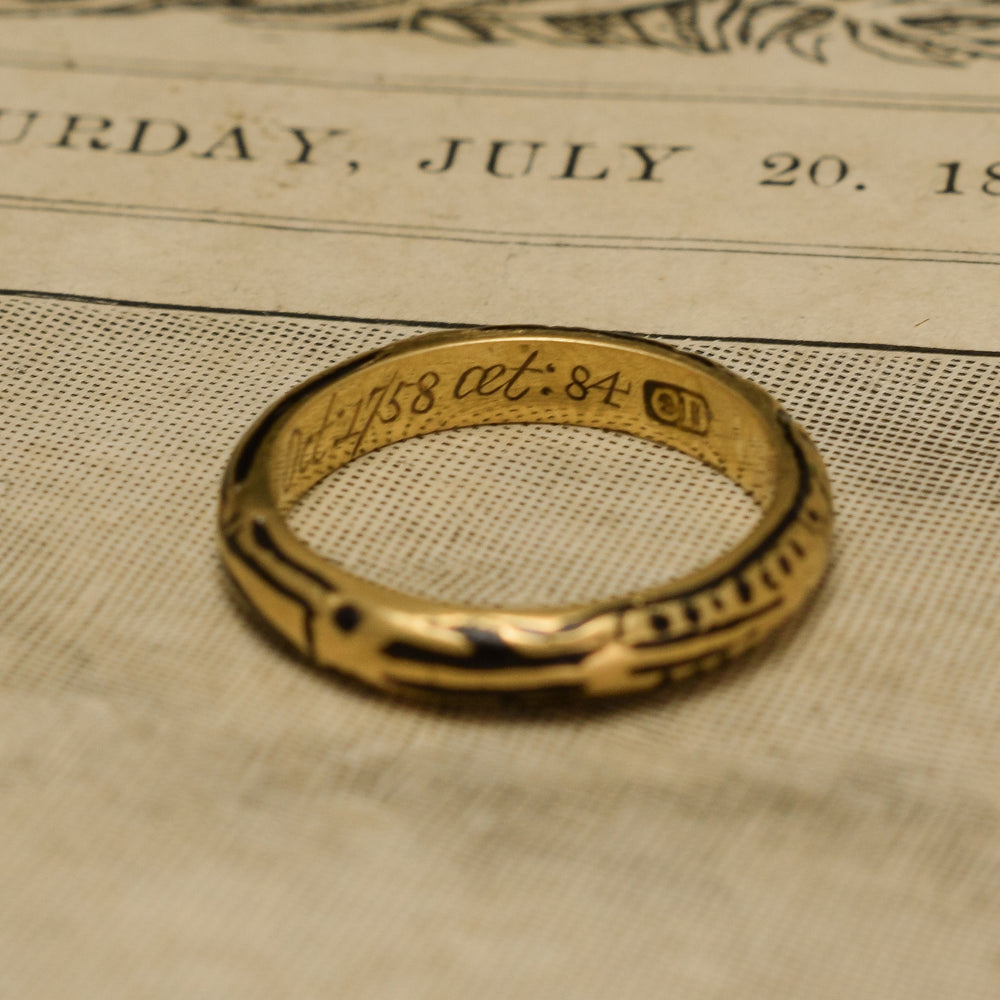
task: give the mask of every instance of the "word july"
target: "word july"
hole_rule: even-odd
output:
[[[661,182],[666,163],[676,155],[693,150],[689,145],[650,144],[643,143],[600,146],[590,142],[555,143],[501,139],[483,142],[467,138],[446,138],[436,155],[419,161],[419,170],[432,174],[445,174],[470,170],[500,179],[512,179],[541,174],[554,180],[601,181],[608,179],[613,172],[624,173],[627,180],[643,182]]]

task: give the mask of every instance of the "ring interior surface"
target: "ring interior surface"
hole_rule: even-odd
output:
[[[321,372],[272,405],[240,441],[225,474],[218,517],[223,562],[239,588],[265,619],[310,660],[396,693],[553,691],[600,695],[637,691],[717,666],[762,640],[795,612],[820,582],[828,561],[832,522],[830,490],[820,457],[809,439],[764,390],[707,360],[633,335],[522,327],[446,331],[398,342]],[[444,429],[506,423],[568,424],[621,431],[680,450],[726,475],[753,497],[763,517],[740,545],[698,570],[671,582],[598,602],[547,609],[493,609],[432,601],[369,582],[319,555],[290,531],[284,515],[306,491],[346,462],[389,444]]]

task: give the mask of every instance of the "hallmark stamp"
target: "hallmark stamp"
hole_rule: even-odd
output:
[[[707,434],[712,418],[707,400],[701,395],[677,385],[651,380],[644,382],[644,400],[647,414],[654,420],[662,424],[676,427],[681,430],[702,435]]]

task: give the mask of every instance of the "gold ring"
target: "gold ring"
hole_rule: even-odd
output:
[[[763,640],[796,611],[821,581],[830,554],[832,519],[831,493],[819,454],[806,435],[764,390],[706,359],[634,335],[536,327],[512,327],[439,332],[404,340],[337,365],[300,385],[265,411],[239,442],[224,476],[218,522],[222,558],[238,588],[270,624],[314,664],[337,670],[397,694],[557,692],[605,695],[637,691],[715,667]],[[283,516],[310,488],[346,462],[389,444],[444,429],[506,423],[566,424],[617,430],[680,450],[728,476],[757,502],[763,515],[749,535],[728,553],[681,579],[606,600],[552,609],[490,609],[428,600],[367,581],[320,556],[293,534]]]

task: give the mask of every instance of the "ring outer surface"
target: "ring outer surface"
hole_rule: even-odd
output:
[[[794,615],[821,583],[830,557],[833,514],[831,489],[819,453],[806,434],[763,389],[709,360],[633,334],[528,326],[448,330],[398,341],[339,364],[310,378],[267,408],[239,441],[224,475],[219,505],[218,540],[222,561],[238,590],[269,624],[315,666],[332,669],[392,693],[411,697],[516,693],[601,696],[633,693],[716,668],[758,644]],[[497,609],[425,599],[366,580],[319,555],[289,529],[273,484],[277,437],[300,408],[316,394],[386,361],[405,363],[435,349],[553,345],[567,351],[597,347],[634,354],[636,365],[668,361],[700,384],[716,386],[747,403],[766,430],[774,451],[773,495],[758,525],[741,543],[707,565],[662,585],[602,600],[553,608]],[[537,421],[488,418],[468,425]],[[433,432],[433,427],[403,437]]]

